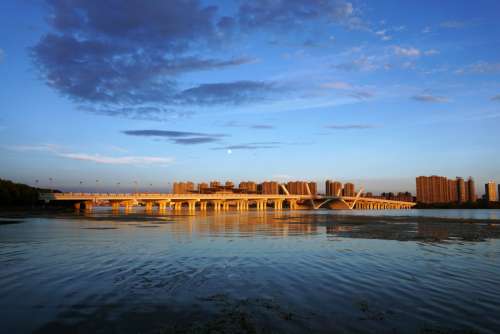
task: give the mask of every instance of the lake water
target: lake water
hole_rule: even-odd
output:
[[[0,219],[0,333],[109,333],[252,333],[353,332],[376,333],[386,332],[407,333],[499,333],[500,327],[500,212],[492,210],[469,213],[458,210],[379,212],[349,212],[317,211],[224,213],[148,215],[140,211],[132,214],[113,215],[107,210],[100,210],[90,215],[63,214]],[[435,218],[444,216],[467,218],[462,220],[446,221]],[[472,218],[491,219],[473,222]]]

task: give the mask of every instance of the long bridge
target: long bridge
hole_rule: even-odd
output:
[[[151,211],[156,205],[159,211],[163,211],[168,208],[178,211],[184,209],[195,211],[197,207],[201,212],[210,209],[214,211],[226,211],[232,209],[240,211],[249,210],[252,206],[257,210],[265,210],[270,206],[276,210],[287,208],[291,210],[304,209],[318,209],[323,208],[353,210],[411,209],[416,203],[365,197],[361,196],[362,190],[355,196],[345,196],[301,195],[289,194],[287,190],[284,194],[253,194],[229,193],[199,194],[195,193],[181,194],[159,193],[40,193],[40,199],[46,202],[57,201],[72,202],[78,211],[83,204],[85,210],[91,210],[95,206],[108,204],[116,211],[123,207],[127,210],[136,205],[143,205],[147,211]]]

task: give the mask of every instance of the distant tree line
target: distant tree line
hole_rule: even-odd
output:
[[[11,206],[31,206],[35,205],[39,203],[39,192],[60,192],[56,190],[45,189],[32,187],[24,184],[17,183],[7,180],[0,179],[0,206],[6,207]]]

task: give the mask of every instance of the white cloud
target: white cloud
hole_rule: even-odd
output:
[[[420,56],[421,52],[420,50],[413,47],[409,47],[407,48],[398,46],[394,46],[393,49],[395,54],[399,56],[413,57],[417,57]]]
[[[74,160],[83,161],[87,161],[102,164],[131,165],[163,165],[170,164],[175,160],[170,157],[142,156],[109,156],[97,154],[93,154],[70,152],[65,152],[59,145],[49,144],[41,144],[39,145],[25,145],[3,146],[7,149],[17,151],[28,151],[47,152],[59,157]]]

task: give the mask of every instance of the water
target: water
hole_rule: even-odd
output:
[[[341,210],[332,212],[338,214],[361,215],[378,216],[382,215],[391,216],[424,217],[445,218],[470,219],[485,219],[500,220],[500,209],[483,209],[479,210],[475,209],[445,209],[447,210],[439,209],[414,209],[412,210],[393,210],[371,211],[366,211],[362,210],[358,211],[347,211]]]
[[[423,333],[472,332],[498,333],[500,329],[500,222],[442,221],[436,218],[364,217],[329,211],[276,212],[260,213],[256,212],[157,216],[142,213],[114,216],[108,211],[99,211],[89,216],[63,215],[0,220],[0,331],[7,333],[96,333],[163,333],[346,332],[378,333],[383,332]]]

